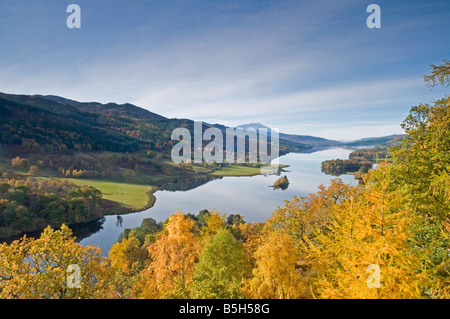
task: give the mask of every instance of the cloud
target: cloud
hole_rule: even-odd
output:
[[[422,101],[423,97],[438,96],[438,91],[428,94],[421,78],[429,62],[423,62],[430,53],[423,53],[438,42],[440,36],[430,37],[423,50],[411,50],[419,39],[412,39],[413,31],[419,29],[422,41],[429,27],[435,26],[429,20],[424,24],[412,18],[392,19],[388,12],[402,13],[401,5],[387,7],[382,29],[376,31],[367,29],[365,22],[366,13],[364,5],[325,0],[320,1],[246,2],[190,2],[169,8],[164,5],[153,7],[155,2],[139,3],[139,9],[151,18],[135,17],[137,8],[129,6],[119,22],[113,23],[109,32],[106,23],[120,17],[119,1],[111,0],[113,4],[98,25],[89,24],[90,19],[100,14],[91,12],[83,18],[86,23],[82,33],[60,33],[68,38],[44,39],[46,50],[27,48],[24,40],[21,55],[29,51],[27,60],[19,61],[11,51],[0,52],[0,85],[5,92],[29,94],[55,94],[82,101],[132,103],[169,117],[181,117],[231,125],[257,121],[285,130],[293,130],[300,134],[299,127],[317,135],[346,139],[352,125],[359,130],[357,134],[372,134],[372,128],[379,124],[386,132],[404,118],[409,107]],[[371,127],[360,124],[369,118],[377,122]],[[399,39],[408,39],[400,46]],[[338,123],[343,127],[326,126]]]

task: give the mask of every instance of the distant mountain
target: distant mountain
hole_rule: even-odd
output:
[[[124,104],[120,104],[112,103],[103,104],[96,102],[80,102],[53,95],[35,95],[38,97],[59,103],[65,105],[69,105],[74,107],[81,111],[116,116],[120,116],[139,119],[159,120],[166,119],[166,118],[160,115],[134,105],[129,103]]]
[[[344,142],[317,137],[313,136],[305,135],[288,134],[279,132],[279,136],[280,140],[298,144],[307,145],[309,150],[309,151],[319,149],[327,148],[331,147],[360,146],[376,146],[391,147],[399,144],[405,135],[403,134],[396,134],[387,136],[377,137],[364,138],[357,140],[348,142]],[[270,132],[270,128],[260,123],[256,122],[257,123],[252,123],[239,125],[242,129],[254,128],[257,130],[264,128]]]
[[[46,152],[55,152],[71,150],[80,150],[84,151],[97,150],[120,152],[132,152],[143,149],[148,149],[169,153],[176,142],[171,140],[171,133],[176,128],[183,127],[188,129],[192,132],[194,128],[194,121],[187,119],[170,119],[131,104],[120,104],[112,103],[104,104],[96,102],[80,102],[53,95],[19,95],[0,93],[0,143],[20,145],[28,149]],[[280,153],[312,151],[329,147],[350,146],[364,146],[394,143],[403,137],[399,135],[366,139],[345,143],[313,136],[279,133],[280,141]],[[260,123],[252,123],[239,126],[245,129],[251,127],[258,129],[267,128],[270,135],[270,128]],[[203,128],[216,127],[226,134],[226,126],[219,124],[212,124],[204,123]],[[203,141],[204,146],[210,142]]]
[[[279,154],[281,155],[285,154],[289,152],[303,152],[311,147],[302,143],[293,142],[283,139],[279,139]],[[271,130],[272,129],[259,123],[251,123],[249,124],[245,124],[237,126],[231,128],[236,128],[238,127],[246,130],[250,128],[254,128],[258,134],[262,134],[264,132],[259,130],[259,129],[263,128],[267,129],[266,135],[270,137]],[[220,124],[214,124],[213,126],[218,128],[225,132],[228,127],[224,126]],[[270,144],[270,138],[266,141]],[[225,136],[227,139],[228,137],[226,134]]]
[[[314,148],[323,148],[336,146],[342,146],[342,143],[338,141],[317,137],[306,135],[300,135],[290,134],[280,133],[280,139],[282,139],[297,143],[301,143],[306,144]]]
[[[377,137],[365,138],[350,142],[346,142],[342,144],[350,146],[382,146],[391,147],[399,144],[405,135],[406,134],[395,134],[393,135],[385,136],[381,137]]]
[[[267,129],[269,132],[271,128],[260,123],[248,123],[250,124],[245,124],[237,126],[243,128],[245,130],[247,130],[249,128],[253,128],[257,130],[262,129]]]
[[[184,127],[193,132],[194,128],[194,121],[187,119],[169,119],[131,104],[120,104],[113,103],[103,104],[95,102],[80,102],[53,95],[19,95],[0,93],[0,143],[5,144],[21,145],[31,150],[46,152],[65,152],[69,150],[131,152],[146,149],[169,153],[176,142],[171,140],[171,133],[175,128]],[[280,140],[280,154],[303,151],[307,148],[304,144]],[[226,127],[222,125],[203,123],[204,130],[210,127],[217,127],[225,133]],[[202,141],[205,146],[210,141]]]
[[[335,146],[340,146],[343,144],[338,141],[330,140],[323,138],[306,135],[302,135],[288,134],[279,132],[279,136],[280,140],[288,141],[288,142],[306,145],[310,147],[315,149],[319,148],[323,148]],[[240,125],[238,126],[244,128],[242,129],[247,129],[251,127],[257,129],[266,128],[270,133],[270,128],[260,123],[251,123],[247,124]]]

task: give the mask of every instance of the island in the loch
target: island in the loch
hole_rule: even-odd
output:
[[[276,180],[272,186],[274,189],[278,189],[285,190],[287,189],[289,185],[289,181],[286,175],[283,176]]]
[[[350,152],[348,159],[334,159],[326,160],[321,163],[321,171],[328,175],[339,176],[345,174],[351,174],[362,183],[363,181],[363,177],[373,166],[375,164],[386,162],[392,162],[391,151],[392,147],[399,145],[404,135],[394,135],[380,138],[364,139],[359,141],[348,143],[349,146],[358,147],[366,146]]]

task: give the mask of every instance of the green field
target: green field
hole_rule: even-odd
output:
[[[155,200],[153,193],[157,188],[153,186],[141,185],[125,183],[101,181],[97,180],[79,179],[67,178],[68,181],[79,186],[92,186],[100,190],[103,194],[103,198],[121,203],[126,207],[130,208],[136,211],[139,211],[152,206]]]
[[[256,175],[261,174],[261,169],[258,167],[252,167],[248,166],[236,165],[231,164],[216,171],[212,173],[211,174],[211,175],[222,176],[252,176]]]

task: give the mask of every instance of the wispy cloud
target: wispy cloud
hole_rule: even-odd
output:
[[[16,11],[10,11],[8,25],[0,23],[2,45],[11,49],[0,51],[0,86],[2,91],[29,94],[55,94],[83,101],[133,103],[168,117],[181,117],[233,125],[257,121],[288,131],[347,140],[353,129],[354,138],[371,136],[380,127],[379,133],[396,133],[410,106],[440,96],[441,90],[429,92],[421,80],[429,63],[437,63],[449,49],[445,28],[448,24],[441,11],[449,7],[448,2],[438,1],[436,10],[426,1],[414,5],[407,1],[394,3],[379,0],[383,11],[383,27],[379,30],[369,30],[365,25],[365,4],[329,0],[311,1],[237,1],[139,2],[125,6],[121,1],[111,0],[107,4],[80,0],[84,24],[79,34],[56,28],[56,22],[46,25],[45,15],[34,21],[31,8],[38,5],[30,1],[27,16],[20,19],[43,27],[37,39],[27,37],[29,27],[14,25]],[[13,39],[15,27],[24,39]],[[50,5],[47,9],[53,16],[58,13]],[[363,124],[369,118],[377,122],[372,125]],[[45,14],[46,10],[41,8],[38,13]]]

